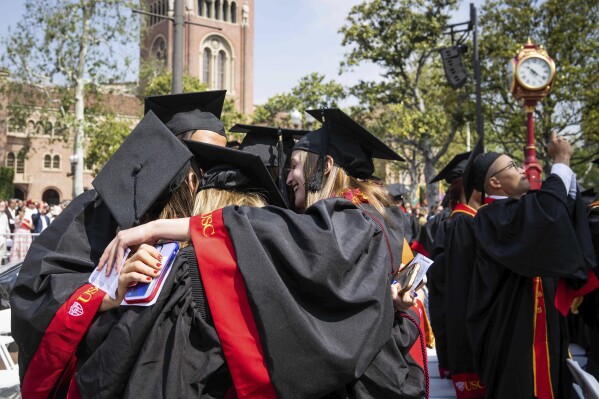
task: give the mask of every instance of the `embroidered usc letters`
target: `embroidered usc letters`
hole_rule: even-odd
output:
[[[212,236],[215,234],[215,230],[213,225],[212,224],[212,213],[208,214],[202,215],[201,219],[201,223],[203,227],[203,230],[202,230],[204,237],[208,237],[207,232],[208,231],[210,231],[210,236]]]

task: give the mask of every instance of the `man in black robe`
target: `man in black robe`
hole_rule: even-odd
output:
[[[572,149],[569,143],[554,134],[547,148],[554,162],[551,173],[538,192],[528,192],[530,186],[523,169],[519,168],[510,157],[496,153],[479,154],[474,160],[469,177],[467,191],[474,189],[488,193],[487,204],[480,208],[474,220],[474,231],[477,241],[476,255],[467,311],[468,331],[473,350],[475,364],[484,383],[489,398],[568,398],[571,387],[565,362],[567,355],[567,340],[564,336],[563,321],[555,306],[563,299],[556,294],[557,278],[566,279],[574,289],[585,283],[589,272],[597,264],[590,244],[588,222],[583,214],[580,218],[580,198],[577,194],[575,176],[569,167]]]
[[[427,222],[430,234],[432,234],[431,227],[435,224],[435,237],[433,241],[425,240],[430,250],[428,256],[434,261],[427,273],[429,294],[429,311],[431,324],[435,338],[435,347],[438,360],[440,378],[450,378],[450,374],[447,335],[448,337],[447,322],[447,308],[454,304],[447,304],[446,276],[445,255],[444,251],[446,247],[445,236],[450,219],[448,215],[438,214],[435,218]],[[462,175],[470,153],[457,154],[434,178],[430,180],[429,185],[444,179],[450,186],[446,198],[449,207],[445,209],[452,215],[453,208],[460,205],[460,193],[462,185]],[[462,205],[467,201],[462,200]],[[421,237],[429,235],[425,233]]]

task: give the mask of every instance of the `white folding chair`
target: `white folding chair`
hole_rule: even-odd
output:
[[[567,359],[568,368],[572,374],[575,381],[578,385],[582,391],[584,399],[599,399],[599,382],[590,374],[583,370],[577,362],[571,359]]]

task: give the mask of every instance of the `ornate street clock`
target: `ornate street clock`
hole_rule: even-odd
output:
[[[534,101],[535,103],[545,97],[548,93],[555,77],[555,64],[543,47],[533,44],[529,39],[528,43],[520,48],[517,54],[508,64],[508,79],[509,89],[516,99],[526,102]]]
[[[513,96],[522,104],[527,115],[528,140],[525,149],[525,171],[533,190],[539,189],[541,185],[541,168],[536,157],[536,152],[534,136],[534,111],[538,102],[547,96],[555,78],[555,63],[543,47],[535,45],[529,38],[527,44],[523,45],[514,58],[507,65],[508,79],[508,87]]]

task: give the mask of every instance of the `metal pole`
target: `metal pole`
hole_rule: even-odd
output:
[[[534,112],[536,105],[536,101],[527,101],[525,104],[524,109],[527,116],[527,143],[525,149],[525,167],[524,165],[526,176],[530,183],[531,190],[539,190],[541,187],[541,176],[542,170],[538,162],[536,155],[536,153],[534,123]]]
[[[473,60],[476,84],[476,129],[479,137],[482,141],[483,145],[483,152],[484,150],[484,138],[483,117],[482,110],[481,87],[481,75],[478,45],[478,31],[477,10],[472,2],[470,5],[470,18],[473,25]]]
[[[184,31],[183,33],[184,25],[184,0],[174,0],[174,36],[173,40],[172,83],[172,94],[178,94],[183,92],[183,61]]]

